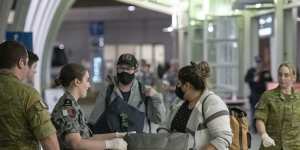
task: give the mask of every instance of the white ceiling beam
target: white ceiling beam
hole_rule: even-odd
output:
[[[125,3],[132,5],[138,6],[144,8],[159,12],[167,14],[172,15],[173,11],[172,7],[170,6],[165,5],[157,3],[152,2],[148,0],[117,0],[117,1]]]

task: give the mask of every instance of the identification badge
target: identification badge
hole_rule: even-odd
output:
[[[64,116],[68,116],[68,114],[67,110],[62,110],[63,117]]]

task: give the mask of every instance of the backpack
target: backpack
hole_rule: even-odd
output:
[[[228,107],[229,111],[230,122],[230,126],[232,131],[233,136],[232,137],[232,142],[229,148],[229,150],[248,150],[251,146],[251,136],[248,130],[248,124],[247,113],[240,109],[236,107]],[[213,115],[212,114],[213,118],[209,117],[212,119],[216,118],[224,114],[219,113],[218,115],[217,113]],[[202,104],[202,111],[204,107],[205,102],[207,99],[205,99]],[[206,119],[203,111],[202,112],[202,117],[203,115],[204,120]],[[208,121],[203,121],[206,123]]]
[[[233,135],[232,139],[232,143],[230,146],[230,150],[248,150],[251,146],[251,136],[248,130],[247,113],[238,108],[234,107],[233,108],[229,108],[230,116],[230,126],[232,130]]]
[[[128,103],[118,96],[112,101],[111,100],[111,96],[113,92],[114,86],[114,84],[109,85],[106,91],[105,102],[105,110],[97,120],[95,124],[91,126],[91,130],[96,134],[112,132],[126,132],[135,131],[138,133],[142,133],[143,131],[145,118],[147,118],[148,106],[147,108],[148,99],[151,97],[146,97],[144,94],[144,86],[139,82],[138,81],[139,90],[141,94],[141,100],[137,107],[139,107],[137,108],[130,105]],[[145,104],[145,112],[142,112],[137,109],[143,104]],[[149,130],[151,131],[150,121],[151,120],[147,119],[149,126]]]

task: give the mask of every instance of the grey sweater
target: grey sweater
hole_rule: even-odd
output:
[[[165,108],[163,103],[162,96],[160,93],[157,92],[151,97],[151,101],[148,102],[148,119],[152,122],[150,123],[160,124],[165,117]],[[100,91],[99,95],[97,97],[95,106],[89,118],[88,122],[91,124],[95,124],[97,120],[104,111],[105,109],[105,97],[106,91]],[[128,104],[135,107],[141,111],[141,112],[145,112],[145,105],[141,105],[139,108],[138,105],[140,102],[141,98],[141,94],[138,85],[139,87],[138,81],[135,79],[131,88],[130,96],[129,97]],[[121,92],[119,89],[117,85],[115,85],[111,97],[111,102],[117,96],[123,97],[122,96]],[[149,127],[147,121],[145,119],[144,132],[148,132],[149,131]]]

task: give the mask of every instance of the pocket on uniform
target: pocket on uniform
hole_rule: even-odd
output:
[[[291,118],[290,118],[291,119],[292,127],[300,128],[300,106],[298,109],[294,104],[292,107],[292,115],[283,116],[285,117],[293,117]],[[288,119],[289,119],[289,118],[286,118]]]

